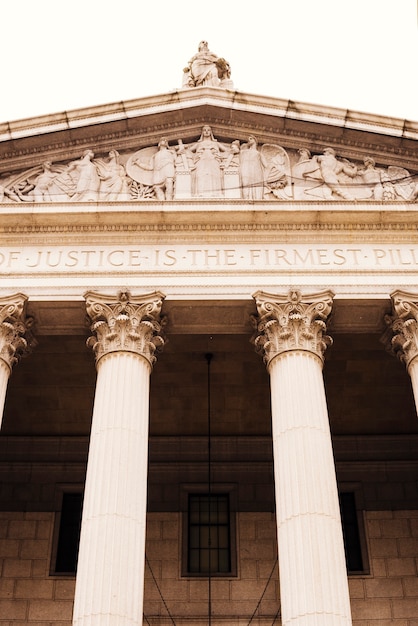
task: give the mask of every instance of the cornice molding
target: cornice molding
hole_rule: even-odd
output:
[[[372,153],[378,161],[384,165],[391,165],[395,156],[398,165],[410,169],[418,169],[416,149],[398,145],[392,146],[378,142],[353,140],[342,135],[336,140],[328,134],[324,133],[298,131],[294,129],[286,129],[285,133],[273,125],[253,124],[244,125],[240,122],[227,120],[209,115],[203,114],[189,121],[186,126],[183,122],[146,125],[142,126],[140,131],[127,129],[123,131],[88,134],[82,138],[65,141],[51,141],[19,148],[17,143],[13,143],[13,149],[4,151],[0,171],[5,172],[38,165],[46,158],[56,161],[64,161],[77,158],[83,149],[92,148],[99,153],[106,153],[115,148],[122,153],[140,149],[149,145],[157,144],[162,137],[168,137],[170,142],[181,135],[186,139],[197,137],[202,124],[209,123],[219,138],[232,137],[244,141],[250,131],[258,136],[261,143],[276,143],[284,147],[296,149],[328,146],[333,148],[346,158],[360,160]]]
[[[105,152],[113,148],[123,151],[157,143],[164,136],[175,140],[180,133],[184,138],[195,135],[202,124],[209,123],[220,137],[226,136],[244,140],[250,131],[260,136],[260,141],[272,142],[291,147],[312,149],[313,144],[332,146],[349,158],[361,158],[372,151],[381,162],[385,164],[385,157],[396,155],[400,165],[411,168],[418,167],[414,144],[418,137],[418,123],[404,120],[340,109],[206,87],[189,90],[178,90],[165,94],[124,102],[112,103],[89,108],[53,114],[0,124],[0,152],[2,159],[1,170],[6,171],[36,164],[47,155],[49,159],[62,160],[74,158],[85,147]]]
[[[388,135],[416,138],[417,126],[416,122],[333,107],[299,102],[237,91],[208,87],[201,87],[193,89],[179,89],[166,93],[134,100],[113,103],[5,123],[0,125],[1,136],[5,139],[10,139],[41,134],[52,130],[73,129],[91,125],[131,119],[163,112],[192,109],[198,106],[213,106],[222,109],[255,113],[263,113],[281,120],[300,120],[352,129],[359,129],[371,132],[382,132]]]
[[[254,232],[262,233],[285,232],[305,233],[330,232],[344,233],[345,232],[374,233],[378,232],[389,233],[394,231],[415,236],[418,229],[418,224],[402,223],[377,223],[367,224],[361,222],[353,223],[317,223],[313,224],[299,223],[276,223],[264,224],[238,223],[209,223],[199,222],[191,224],[167,223],[147,223],[141,224],[133,223],[109,224],[97,224],[29,225],[0,226],[0,233],[7,235],[66,234],[101,233],[133,233],[137,232],[144,233],[173,233],[177,235],[182,233],[193,234],[197,233]],[[31,239],[31,245],[35,244],[35,240]]]

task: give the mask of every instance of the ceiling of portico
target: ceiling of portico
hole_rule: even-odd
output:
[[[159,354],[151,376],[150,419],[150,435],[156,437],[207,436],[207,353],[211,353],[211,432],[213,436],[271,436],[270,394],[269,377],[262,359],[254,350],[249,333],[217,334],[214,327],[197,335],[196,326],[187,333],[170,333],[163,352]],[[9,382],[1,436],[32,436],[89,437],[96,379],[93,355],[86,345],[86,335],[40,335],[34,351],[15,366]],[[326,352],[324,376],[332,434],[337,436],[384,435],[404,435],[418,433],[418,426],[410,379],[403,364],[387,353],[380,339],[381,334],[337,332],[331,332],[335,343]]]
[[[197,436],[205,434],[207,426],[207,368],[206,353],[212,353],[213,436],[251,435],[270,436],[271,428],[269,379],[265,366],[250,341],[253,330],[249,319],[256,310],[252,301],[168,301],[164,302],[163,312],[169,319],[166,329],[167,342],[154,367],[151,378],[150,430],[152,436]],[[85,343],[90,333],[86,319],[84,302],[74,302],[29,302],[28,313],[36,318],[35,330],[38,342],[30,354],[16,365],[9,382],[2,434],[18,436],[89,436],[96,378],[93,356]],[[324,375],[332,432],[336,435],[378,435],[418,433],[418,426],[410,379],[403,364],[388,354],[380,339],[385,329],[383,315],[390,310],[390,300],[336,300],[327,328],[335,343],[326,352]]]

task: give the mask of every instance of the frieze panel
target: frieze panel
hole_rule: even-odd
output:
[[[416,275],[418,264],[418,247],[399,243],[396,247],[385,245],[375,247],[369,244],[346,245],[308,244],[241,244],[232,242],[228,245],[179,245],[145,245],[96,246],[78,245],[67,246],[47,245],[33,246],[0,247],[0,274],[1,278],[56,273],[75,274],[110,273],[114,275],[121,273],[178,273],[182,274],[215,273],[226,274],[270,272],[276,273],[297,272],[304,274],[311,271],[332,274],[344,272],[381,274],[391,272]]]
[[[163,201],[201,199],[295,201],[341,201],[416,202],[418,197],[418,175],[396,165],[379,166],[372,156],[366,156],[361,163],[348,160],[338,155],[334,148],[326,147],[319,153],[312,153],[305,148],[293,149],[270,143],[259,144],[255,136],[251,135],[245,140],[219,141],[214,135],[210,126],[205,124],[198,140],[190,143],[162,138],[156,146],[145,147],[133,152],[120,153],[114,148],[106,155],[96,155],[92,149],[85,149],[80,158],[67,162],[45,162],[26,171],[11,175],[0,181],[0,202],[93,202],[158,200]]]

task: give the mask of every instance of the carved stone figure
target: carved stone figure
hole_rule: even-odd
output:
[[[170,148],[166,138],[162,138],[158,145],[158,150],[146,161],[141,159],[142,151],[131,160],[131,164],[136,166],[141,169],[152,173],[151,180],[147,177],[140,176],[140,182],[147,182],[152,185],[155,192],[155,195],[158,200],[172,200],[174,192],[175,160],[176,159],[175,150]]]
[[[217,87],[232,88],[232,83],[230,79],[231,71],[228,63],[225,59],[220,58],[209,50],[207,41],[200,41],[197,52],[190,60],[187,67],[184,69],[183,82],[183,87],[213,86]]]
[[[288,200],[292,198],[290,165],[289,158],[286,151],[280,146],[273,144],[264,144],[261,148],[261,160],[264,167],[264,179],[267,193],[278,199]]]
[[[76,182],[76,187],[75,192],[72,198],[73,201],[97,201],[98,199],[100,184],[100,180],[96,166],[92,161],[94,154],[92,150],[88,149],[83,152],[82,158],[76,161],[71,162],[69,166],[67,172],[75,170],[78,172],[78,178]]]
[[[223,166],[224,170],[231,169],[237,169],[240,165],[240,144],[239,140],[234,140],[230,145],[229,154],[224,163]]]
[[[202,129],[202,134],[198,141],[190,146],[189,149],[195,156],[193,170],[193,196],[204,198],[214,198],[223,196],[223,187],[222,174],[223,166],[221,153],[228,151],[227,147],[215,139],[210,126],[206,125]]]
[[[53,170],[51,161],[47,161],[42,166],[43,170],[41,174],[35,179],[35,185],[32,192],[33,197],[36,202],[43,202],[54,201],[54,197],[52,193],[54,179],[56,178],[59,172]]]
[[[310,189],[315,189],[318,185],[317,179],[313,173],[318,171],[318,163],[313,159],[309,150],[305,148],[298,149],[299,158],[297,163],[293,166],[292,171],[293,191],[295,200],[313,200],[309,193]]]
[[[362,189],[362,195],[365,199],[370,198],[377,200],[382,200],[383,198],[382,170],[375,168],[375,160],[371,157],[365,157],[363,160],[364,168],[357,171],[357,174],[362,180],[366,186],[366,189]]]
[[[78,178],[78,174],[77,170],[68,170],[68,165],[60,168],[61,171],[50,176],[50,180],[48,182],[45,178],[43,183],[41,178],[41,188],[42,200],[39,198],[40,201],[48,201],[59,202],[70,201],[73,197],[75,193]],[[48,185],[46,191],[44,183]]]
[[[148,200],[187,200],[193,198],[221,198],[225,199],[303,201],[343,199],[385,202],[418,202],[418,176],[397,165],[377,167],[373,156],[365,156],[361,165],[338,157],[332,147],[325,148],[322,154],[312,156],[307,147],[289,154],[282,146],[267,143],[259,145],[252,134],[243,144],[237,139],[225,142],[215,139],[211,127],[204,125],[199,140],[186,144],[179,138],[176,145],[170,145],[164,136],[157,145],[142,148],[133,154],[122,156],[114,148],[104,157],[95,158],[91,149],[85,150],[80,158],[73,161],[53,164],[48,160],[27,170],[10,174],[0,180],[0,202],[64,202]]]
[[[94,163],[97,169],[100,181],[99,195],[101,200],[113,201],[117,200],[121,201],[130,199],[128,180],[126,176],[125,169],[119,162],[119,153],[115,150],[111,150],[107,161],[100,159],[95,159]]]
[[[256,138],[252,135],[250,135],[247,143],[241,146],[240,159],[240,171],[242,194],[243,199],[250,200],[259,200],[263,199],[264,189],[264,174],[260,152],[258,150],[258,146]]]
[[[323,155],[317,155],[312,158],[309,168],[305,168],[304,176],[308,179],[313,180],[318,180],[318,185],[312,185],[309,191],[309,195],[327,200],[332,199],[333,194],[347,200],[355,200],[354,196],[348,192],[345,186],[349,180],[355,177],[357,173],[357,167],[345,159],[341,160],[337,159],[335,150],[330,147],[324,148]]]
[[[332,148],[325,148],[322,155],[317,156],[316,160],[319,164],[320,173],[324,182],[330,190],[334,194],[348,200],[352,200],[353,196],[344,189],[343,182],[341,179],[341,174],[345,174],[353,179],[357,172],[357,168],[346,160],[344,161],[339,161],[336,157],[336,151]]]

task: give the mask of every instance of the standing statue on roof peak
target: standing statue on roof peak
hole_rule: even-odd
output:
[[[187,67],[183,71],[183,88],[189,88],[203,86],[212,86],[233,89],[233,84],[230,78],[231,72],[229,64],[224,58],[220,58],[209,50],[207,41],[201,41],[198,47],[198,51],[190,60]]]

